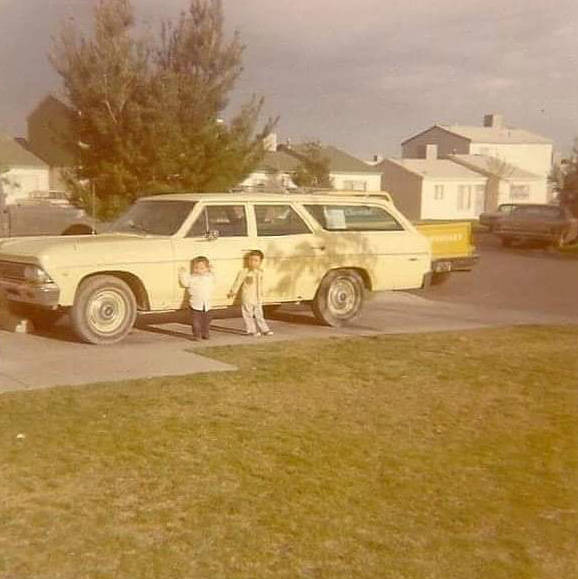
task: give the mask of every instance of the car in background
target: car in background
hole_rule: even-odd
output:
[[[482,213],[479,217],[479,224],[488,228],[491,233],[494,229],[496,224],[502,217],[510,215],[515,208],[519,206],[519,204],[511,203],[507,203],[503,204],[500,204],[495,211]]]
[[[501,240],[502,245],[506,247],[515,242],[525,242],[530,241],[541,242],[558,248],[575,241],[578,236],[578,220],[572,214],[567,207],[545,204],[525,204],[516,206],[509,214],[501,217],[494,225],[494,232]]]
[[[28,199],[20,200],[17,204],[24,205],[45,204],[69,207],[73,206],[69,196],[65,191],[55,190],[37,190],[29,193]]]

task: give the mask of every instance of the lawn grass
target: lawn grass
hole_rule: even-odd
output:
[[[286,343],[209,349],[207,354],[237,365],[240,371],[0,395],[0,577],[7,578],[285,578],[399,577],[404,578],[575,578],[578,561],[577,494],[578,436],[577,421],[578,329],[568,328],[527,328]]]

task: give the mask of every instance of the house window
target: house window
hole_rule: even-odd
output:
[[[462,211],[471,209],[471,204],[472,200],[471,197],[472,189],[470,185],[458,185],[458,192],[457,209]]]
[[[528,200],[530,196],[530,190],[529,185],[510,185],[510,196],[511,200]]]
[[[343,190],[356,191],[361,191],[365,192],[367,189],[367,185],[366,181],[360,180],[347,180],[343,182]]]
[[[435,185],[434,192],[434,199],[437,200],[442,200],[444,197],[444,185]]]

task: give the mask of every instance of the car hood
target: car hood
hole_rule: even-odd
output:
[[[159,259],[158,250],[163,254],[170,253],[170,238],[119,233],[96,235],[12,238],[0,240],[0,260],[16,261],[41,264],[54,267],[68,267],[87,264],[120,263],[131,261],[155,261]]]

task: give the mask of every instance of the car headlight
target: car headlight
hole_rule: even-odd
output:
[[[28,265],[24,270],[24,276],[25,280],[31,283],[36,284],[41,284],[52,283],[52,280],[48,274],[41,268],[33,265]]]

